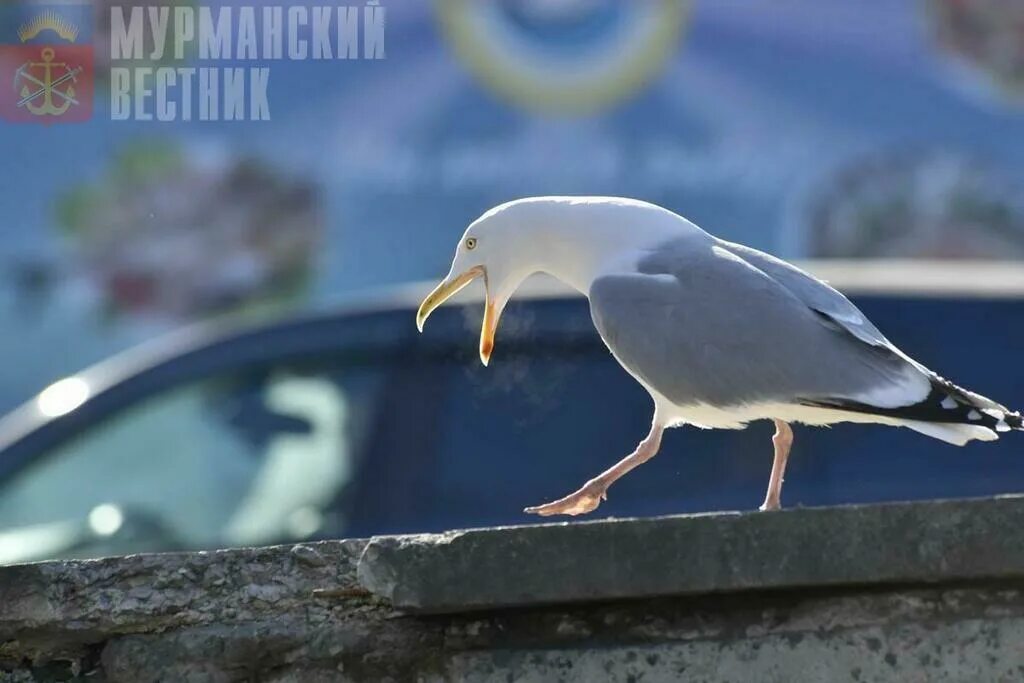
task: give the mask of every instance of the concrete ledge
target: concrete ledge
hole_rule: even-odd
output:
[[[359,584],[401,609],[434,613],[587,601],[756,590],[902,583],[913,584],[1024,577],[1024,496],[1002,498],[787,510],[758,514],[725,513],[460,531],[439,535],[372,538],[357,565]]]
[[[0,568],[0,682],[38,680],[181,681],[488,680],[599,680],[644,676],[644,680],[858,680],[1020,680],[1024,670],[1024,497],[575,523],[330,542],[283,547],[49,563]]]

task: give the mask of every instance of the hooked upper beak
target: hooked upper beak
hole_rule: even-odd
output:
[[[475,266],[460,274],[444,280],[424,299],[418,310],[416,318],[417,329],[421,332],[428,317],[433,311],[467,285],[478,277],[483,276],[486,289],[487,285],[487,276],[486,269],[482,266]],[[488,291],[485,295],[485,310],[480,339],[480,358],[483,365],[487,365],[493,350],[498,318],[495,304],[491,299]]]

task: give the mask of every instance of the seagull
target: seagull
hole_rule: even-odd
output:
[[[762,510],[780,510],[784,472],[793,441],[792,423],[816,426],[847,422],[902,426],[955,445],[997,439],[1001,432],[1024,429],[1020,414],[942,378],[898,349],[840,292],[788,262],[749,247],[718,239],[678,214],[651,203],[626,198],[553,196],[520,199],[492,208],[469,225],[459,243],[448,275],[423,301],[416,315],[420,333],[430,313],[470,282],[481,277],[487,293],[478,353],[485,367],[491,359],[499,317],[516,288],[537,271],[550,274],[588,297],[593,324],[613,356],[649,393],[655,406],[651,428],[633,452],[564,498],[524,510],[541,516],[586,514],[597,508],[614,482],[658,453],[664,429],[684,425],[706,428],[741,429],[757,419],[774,421],[774,458]]]

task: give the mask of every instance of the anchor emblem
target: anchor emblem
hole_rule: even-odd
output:
[[[71,68],[66,62],[55,62],[55,49],[47,47],[41,51],[41,62],[25,62],[15,72],[14,87],[20,98],[17,102],[17,107],[24,107],[33,114],[39,116],[61,116],[73,105],[79,105],[74,86],[79,74],[83,71],[82,67]]]

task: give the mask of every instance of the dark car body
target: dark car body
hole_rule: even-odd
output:
[[[354,305],[244,329],[201,325],[75,375],[88,394],[63,414],[43,416],[39,396],[0,422],[0,563],[63,556],[187,549],[531,522],[521,508],[564,495],[630,451],[649,426],[652,405],[644,390],[613,360],[592,326],[586,300],[557,289],[515,298],[503,317],[491,366],[480,367],[476,350],[481,308],[478,301],[439,309],[421,335],[416,332],[413,313],[424,288],[413,287]],[[787,506],[992,494],[1024,490],[1024,444],[1011,433],[998,442],[955,448],[903,429],[841,424],[831,429],[798,428],[782,503]],[[1012,405],[1024,403],[1024,298],[1004,290],[882,293],[879,281],[862,281],[854,301],[900,347],[953,381]],[[658,457],[617,483],[595,517],[754,508],[760,503],[771,463],[770,425],[754,423],[744,431],[670,430]]]

